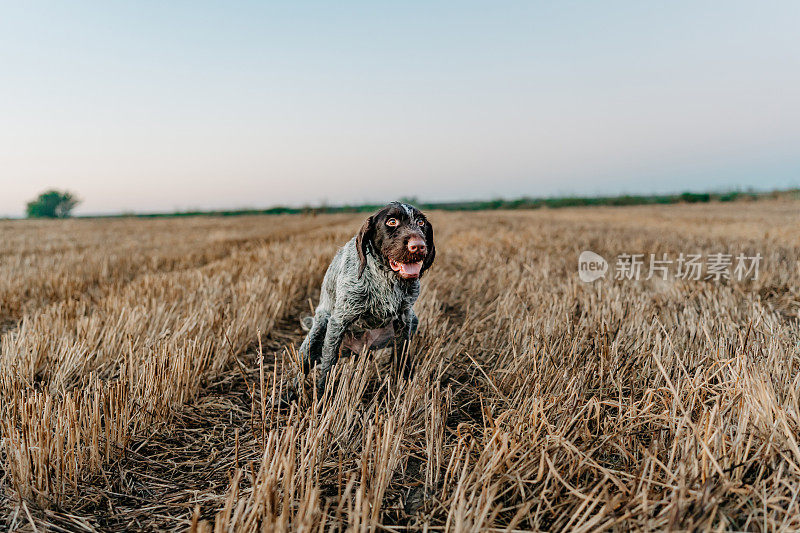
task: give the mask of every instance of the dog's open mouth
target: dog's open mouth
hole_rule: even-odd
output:
[[[403,263],[390,259],[389,262],[391,269],[399,274],[403,279],[413,279],[419,277],[422,265],[422,261],[411,263]]]

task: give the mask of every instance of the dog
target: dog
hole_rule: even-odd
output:
[[[435,256],[434,233],[432,225],[421,211],[406,203],[392,202],[366,219],[356,236],[339,249],[327,270],[323,280],[319,303],[313,316],[303,319],[309,330],[299,350],[303,363],[303,371],[306,375],[315,364],[319,369],[317,384],[319,396],[323,394],[329,371],[341,355],[350,355],[393,345],[395,357],[404,357],[403,374],[407,379],[411,373],[412,364],[405,348],[417,330],[419,321],[412,307],[420,294],[420,278],[432,266]]]

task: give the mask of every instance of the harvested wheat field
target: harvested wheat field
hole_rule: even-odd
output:
[[[315,403],[310,376],[300,402],[287,410],[270,407],[299,368],[295,351],[303,336],[299,321],[315,305],[322,276],[335,250],[355,233],[365,215],[0,222],[0,483],[2,530],[53,531],[454,530],[780,530],[800,528],[800,253],[800,203],[786,200],[723,204],[465,213],[428,213],[436,229],[437,262],[422,280],[423,292],[415,308],[422,324],[411,350],[418,363],[412,380],[404,381],[384,351],[336,364],[326,394]],[[633,254],[762,254],[758,279],[614,279],[614,257]],[[578,277],[578,253],[594,250],[612,263],[606,279],[584,284]]]

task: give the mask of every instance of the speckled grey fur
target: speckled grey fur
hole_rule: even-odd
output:
[[[370,247],[363,274],[359,277],[360,262],[355,237],[337,252],[324,277],[319,304],[316,309],[311,328],[300,348],[306,373],[317,362],[320,372],[317,387],[323,391],[330,367],[335,363],[346,332],[359,332],[393,325],[395,333],[394,345],[402,347],[403,342],[409,340],[417,328],[418,320],[412,308],[420,292],[420,279],[401,280],[392,272],[384,268],[375,258],[375,251]],[[387,344],[372,347],[382,348]]]

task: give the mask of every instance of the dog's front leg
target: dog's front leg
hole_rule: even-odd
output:
[[[304,376],[308,374],[311,369],[321,358],[323,346],[330,314],[327,310],[322,310],[318,309],[315,314],[312,325],[308,333],[304,339],[299,349],[299,353],[301,357],[302,369],[302,375],[296,376],[293,382],[293,386],[287,388],[287,390],[281,402],[286,406],[297,398]]]
[[[417,330],[419,321],[412,308],[408,307],[401,312],[399,317],[395,324],[396,332],[394,348],[394,358],[401,365],[403,378],[406,379],[410,378],[413,370],[413,360],[410,351],[410,343],[411,339]]]
[[[412,308],[410,307],[401,311],[394,324],[395,330],[395,335],[398,340],[409,342],[417,330],[419,321]]]
[[[299,351],[302,358],[303,374],[307,375],[313,365],[319,361],[321,357],[329,319],[331,314],[327,311],[318,310],[314,317],[312,326],[301,346]]]
[[[324,342],[322,348],[322,356],[319,365],[320,372],[317,383],[318,396],[322,396],[330,369],[337,361],[340,348],[346,330],[352,322],[354,318],[334,312],[328,321]]]

